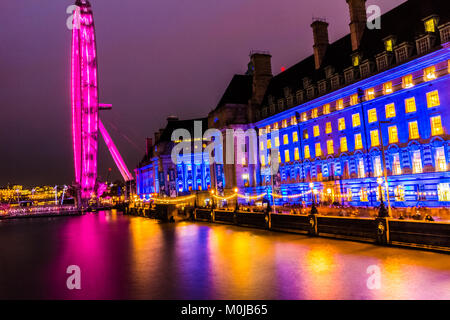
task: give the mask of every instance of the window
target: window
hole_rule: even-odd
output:
[[[413,97],[405,100],[405,112],[407,113],[416,112],[416,105],[415,98]]]
[[[273,125],[273,129],[276,130],[280,129],[279,128],[278,122],[275,122]]]
[[[436,67],[432,66],[425,69],[424,70],[424,81],[430,81],[436,79],[435,70],[435,68]]]
[[[297,142],[298,140],[298,134],[295,130],[293,133],[293,142]]]
[[[402,78],[402,82],[403,88],[408,88],[413,87],[414,83],[413,85],[413,79],[412,75],[407,75]]]
[[[374,88],[369,88],[371,89],[367,89],[365,94],[366,96],[366,100],[371,100],[375,98],[375,92]]]
[[[336,103],[336,109],[338,110],[342,110],[344,108],[343,103],[343,99],[339,99],[341,100],[337,100]]]
[[[322,154],[321,146],[319,142],[315,144],[315,155],[316,157],[320,157]]]
[[[356,94],[352,95],[350,97],[350,105],[353,106],[357,104],[358,104],[358,95]]]
[[[393,82],[388,82],[383,84],[383,93],[385,94],[389,94],[393,92],[392,83]]]
[[[422,163],[421,154],[419,150],[413,152],[413,172],[414,174],[418,173],[422,173]]]
[[[429,51],[430,47],[429,38],[426,36],[418,40],[417,41],[416,43],[417,47],[417,51],[419,55],[423,54]]]
[[[384,55],[377,57],[376,60],[379,72],[380,71],[386,69],[388,66],[388,59],[387,55],[384,54]]]
[[[440,105],[440,101],[439,94],[437,90],[430,92],[427,93],[427,104],[428,108],[430,108],[435,107]]]
[[[329,155],[334,154],[334,149],[333,140],[328,140],[327,143],[327,152]]]
[[[402,173],[400,162],[399,154],[394,154],[392,158],[392,173],[395,175],[401,175]]]
[[[438,195],[439,201],[450,201],[450,184],[448,183],[440,183],[442,184],[438,184]]]
[[[355,150],[363,149],[362,148],[362,140],[361,133],[357,133],[359,134],[355,134]]]
[[[307,115],[305,111],[304,113],[302,113],[301,119],[303,122],[307,121]]]
[[[312,110],[311,114],[311,118],[317,118],[318,116],[318,109],[316,108]]]
[[[393,50],[393,40],[391,39],[389,39],[385,41],[385,47],[386,51],[392,52]]]
[[[313,131],[314,137],[316,137],[320,135],[319,126],[317,125],[313,127]]]
[[[435,22],[433,18],[431,19],[426,20],[424,24],[425,26],[425,31],[428,32],[434,33],[435,31]]]
[[[283,135],[283,144],[289,144],[289,139],[287,134]]]
[[[435,163],[436,171],[447,171],[447,165],[445,157],[445,152],[444,147],[441,147],[436,149],[435,159]]]
[[[266,132],[269,133],[271,132],[271,128],[270,125],[267,125],[266,128]]]
[[[297,125],[297,120],[295,115],[290,117],[292,118],[291,119],[290,124],[293,125]]]
[[[295,148],[295,153],[294,158],[295,160],[299,160],[300,159],[299,150],[298,148]]]
[[[396,54],[397,62],[400,63],[408,59],[408,48],[406,47],[402,47],[398,49],[396,49]]]
[[[327,122],[326,125],[326,133],[328,134],[332,132],[332,129],[331,122]]]
[[[360,56],[356,55],[355,56],[354,55],[352,59],[353,65],[354,67],[355,65],[355,67],[359,65],[360,62],[359,57]]]
[[[394,189],[395,201],[405,201],[405,195],[404,186],[400,185],[399,185]]]
[[[265,165],[265,157],[263,154],[260,159],[261,165],[262,166],[264,167]]]
[[[339,86],[339,80],[340,80],[339,76],[336,76],[332,78],[331,81],[331,86],[333,90],[338,88]]]
[[[358,113],[352,115],[352,123],[353,127],[357,127],[361,125],[360,116],[360,114]]]
[[[262,140],[260,143],[260,150],[264,150],[264,144]]]
[[[310,157],[310,152],[309,145],[306,145],[304,148],[305,154],[306,155],[304,155],[306,159],[309,159]]]
[[[390,103],[392,104],[388,104],[385,106],[386,114],[386,118],[392,118],[396,116],[395,105],[394,103]]]
[[[379,146],[380,142],[379,144],[379,133],[377,129],[376,130],[372,130],[370,131],[371,141],[371,145],[372,147],[377,146]]]
[[[282,121],[282,128],[286,128],[287,126],[287,120],[285,119],[283,120]]]
[[[364,161],[361,157],[359,160],[358,158],[358,164],[357,168],[358,174],[358,178],[365,178],[365,176]]]
[[[418,139],[419,138],[419,134],[417,121],[411,121],[413,122],[409,122],[409,136],[410,140],[414,139]]]
[[[444,134],[441,120],[441,116],[434,116],[436,117],[431,117],[431,128],[432,136],[440,135]]]
[[[360,193],[360,201],[363,202],[368,202],[368,193],[366,189],[365,188],[361,188]]]
[[[375,108],[368,110],[368,122],[371,123],[376,122],[377,120],[377,113]]]
[[[370,67],[369,63],[365,63],[360,66],[360,73],[362,78],[368,77],[370,73]]]
[[[271,139],[268,139],[267,142],[267,149],[271,149]]]
[[[380,156],[378,156],[374,158],[374,176],[376,177],[380,177],[382,174],[382,169]]]
[[[327,104],[323,106],[323,114],[325,115],[330,113],[330,104]]]
[[[284,154],[285,162],[290,162],[290,157],[289,150],[285,150]]]
[[[345,125],[345,118],[339,118],[338,121],[338,130],[345,130],[346,126]]]
[[[347,142],[347,138],[345,137],[341,137],[340,140],[340,146],[341,152],[347,152],[348,150]]]
[[[309,136],[308,131],[309,130],[305,129],[303,131],[303,139],[309,139]]]
[[[448,24],[447,26],[441,29],[440,32],[441,42],[442,44],[450,41],[450,27]]]
[[[275,137],[275,147],[279,147],[280,145],[279,137]]]
[[[388,128],[389,138],[389,142],[390,144],[399,142],[398,141],[398,133],[397,126],[391,126]]]

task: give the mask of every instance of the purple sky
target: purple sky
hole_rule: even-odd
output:
[[[154,131],[163,126],[168,115],[174,114],[181,118],[202,117],[215,107],[233,74],[245,72],[250,49],[269,50],[272,54],[273,73],[277,75],[282,67],[289,67],[312,53],[312,34],[310,26],[313,17],[325,17],[329,23],[330,42],[349,33],[349,15],[346,0],[126,0],[91,0],[96,25],[101,103],[113,103],[113,111],[103,111],[101,116],[131,171],[145,152],[145,136],[153,137]],[[71,33],[66,27],[66,9],[75,0],[14,0],[0,2],[0,186],[12,183],[29,185],[70,183],[73,178],[72,150],[71,143],[69,82]],[[104,144],[100,140],[99,157],[99,176],[105,178],[108,168],[113,167],[113,177],[120,177]],[[368,0],[367,4],[378,4],[384,13],[406,0]]]

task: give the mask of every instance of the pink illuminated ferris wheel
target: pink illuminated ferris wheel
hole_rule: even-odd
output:
[[[74,12],[73,20],[71,74],[71,91],[72,123],[74,158],[75,180],[81,191],[81,200],[87,200],[96,195],[97,185],[97,169],[98,135],[100,131],[116,164],[126,182],[133,179],[123,160],[105,128],[99,119],[99,110],[102,109],[99,103],[98,88],[97,54],[93,14],[89,0],[77,0],[75,4],[78,8]]]

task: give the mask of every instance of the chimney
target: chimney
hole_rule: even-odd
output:
[[[254,106],[259,106],[262,102],[267,88],[270,81],[273,76],[271,66],[271,56],[269,52],[261,51],[253,51],[250,53],[252,72],[252,95],[251,104]]]
[[[146,138],[146,155],[149,156],[151,154],[153,145],[152,140],[152,138]]]
[[[311,25],[311,27],[313,30],[314,45],[313,46],[314,52],[315,66],[316,70],[320,68],[328,46],[329,45],[328,30],[328,23],[324,20],[319,19],[315,19]]]
[[[346,0],[349,7],[350,15],[350,30],[351,34],[352,50],[354,51],[358,50],[362,36],[366,27],[367,21],[366,9],[365,4],[366,0]]]

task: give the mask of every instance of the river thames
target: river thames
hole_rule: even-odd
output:
[[[381,247],[363,243],[317,238],[216,224],[182,222],[175,224],[162,224],[146,218],[125,216],[114,211],[70,217],[6,220],[0,221],[0,299],[7,299],[450,299],[450,255],[409,249]],[[79,266],[81,271],[81,290],[69,290],[65,282],[69,276],[66,272],[69,265]],[[366,272],[369,266],[377,266],[381,273],[379,289],[369,289],[366,282],[371,275]]]

